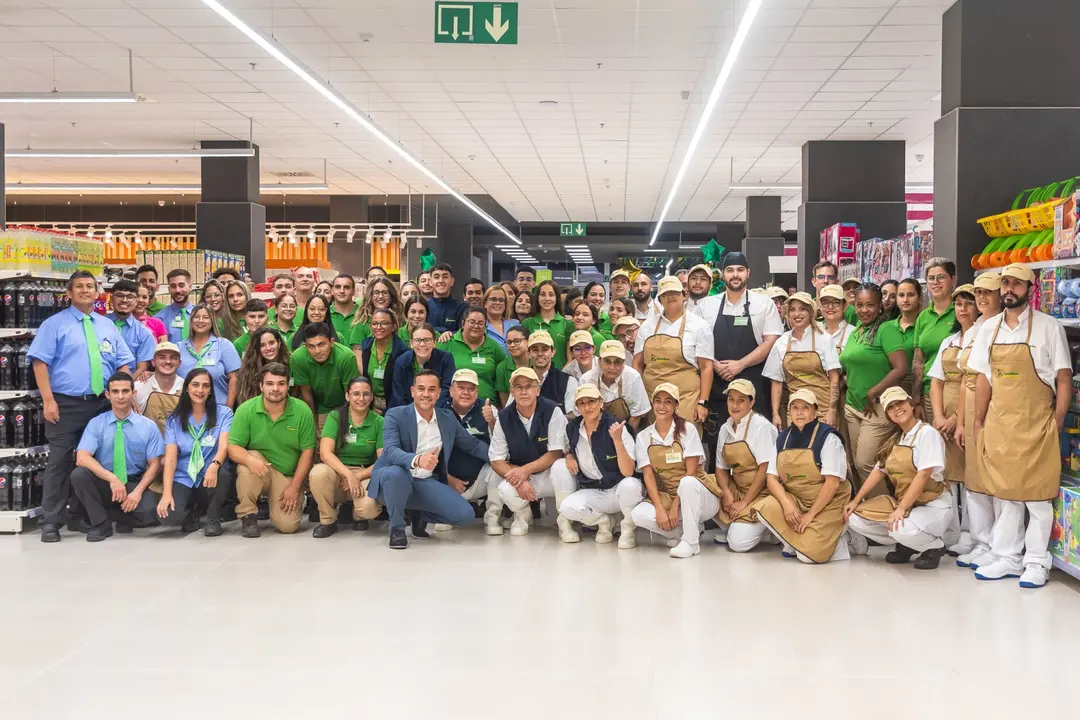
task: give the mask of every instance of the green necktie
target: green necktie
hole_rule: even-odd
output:
[[[102,394],[104,390],[104,379],[100,346],[89,315],[82,317],[83,329],[89,358],[90,370],[90,380],[92,393],[96,395]]]
[[[199,475],[205,464],[205,460],[203,456],[201,441],[206,429],[206,421],[197,429],[189,417],[188,431],[193,440],[192,448],[189,459],[187,470],[188,475],[195,485]]]
[[[185,305],[181,310],[181,316],[183,319],[182,340],[187,340],[189,336],[189,322],[188,311]]]
[[[190,345],[185,345],[188,351],[196,360],[196,368],[202,368],[204,365],[205,357],[213,347],[213,343],[208,342],[200,352],[196,352]]]
[[[120,319],[118,318],[114,320],[115,327],[116,325],[117,330],[121,330],[126,324],[126,320]]]
[[[126,463],[125,438],[123,431],[126,420],[117,420],[114,438],[113,456],[114,474],[119,478],[121,482],[126,483],[128,478]]]

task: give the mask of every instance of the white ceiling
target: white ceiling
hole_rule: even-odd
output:
[[[225,0],[241,17],[272,34],[458,190],[489,194],[520,221],[645,221],[656,218],[745,5],[744,0],[522,0],[518,46],[469,46],[433,43],[433,0]],[[332,193],[423,193],[425,180],[280,65],[197,0],[0,0],[0,91],[126,90],[128,48],[135,55],[135,90],[150,101],[133,105],[0,105],[9,148],[189,147],[199,139],[247,138],[250,117],[261,152],[264,183],[273,172],[306,171],[321,177],[325,159]],[[668,219],[690,221],[742,220],[747,192],[728,192],[729,183],[799,182],[802,143],[816,139],[901,139],[908,143],[908,181],[932,181],[933,122],[939,117],[941,15],[952,0],[766,0]],[[8,182],[199,182],[197,160],[13,160],[8,161]],[[786,192],[784,209],[795,210],[799,198]],[[795,227],[795,214],[787,213],[784,227]]]

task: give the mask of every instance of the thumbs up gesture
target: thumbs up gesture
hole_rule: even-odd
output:
[[[612,439],[617,441],[621,439],[622,432],[626,422],[616,422],[611,424],[609,428],[609,433]]]
[[[437,447],[419,456],[417,460],[417,465],[425,470],[432,471],[438,466],[440,448]]]
[[[495,409],[491,404],[490,399],[486,399],[482,409],[482,413],[485,420],[490,426],[493,426],[495,422]]]

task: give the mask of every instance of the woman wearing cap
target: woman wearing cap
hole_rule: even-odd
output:
[[[853,479],[857,487],[866,480],[875,466],[877,456],[883,444],[893,432],[892,426],[877,400],[886,389],[898,384],[908,373],[907,358],[898,335],[889,331],[890,323],[884,322],[880,288],[871,283],[861,287],[856,296],[856,307],[860,324],[845,345],[839,359],[845,371],[846,385],[844,414],[855,471]]]
[[[946,552],[944,541],[953,513],[953,499],[944,481],[945,445],[937,430],[916,417],[914,405],[908,393],[898,386],[888,388],[881,396],[881,405],[897,430],[882,449],[879,461],[854,498],[843,509],[850,531],[883,544],[896,543],[895,549],[886,555],[886,563],[905,564],[916,554],[920,555],[915,564],[915,569],[935,569]],[[867,499],[873,490],[887,479],[891,492]]]
[[[846,481],[847,467],[846,453],[840,437],[834,429],[820,422],[816,396],[811,390],[804,388],[792,393],[788,405],[792,424],[778,437],[776,459],[768,466],[767,483],[770,494],[755,503],[759,521],[783,543],[782,553],[788,557],[795,556],[804,563],[822,563],[834,560],[847,560],[850,556],[843,509],[851,496],[851,485]]]
[[[652,392],[661,382],[668,382],[679,388],[680,396],[679,416],[687,420],[699,423],[704,422],[708,414],[705,401],[710,395],[713,379],[713,348],[707,324],[696,315],[684,311],[682,283],[677,278],[668,276],[661,279],[658,286],[658,297],[663,307],[662,312],[648,319],[638,335],[635,345],[634,368],[641,374],[647,391]]]
[[[770,379],[773,411],[772,420],[778,431],[785,427],[781,398],[785,387],[791,395],[801,389],[809,389],[814,395],[819,419],[835,429],[837,425],[837,411],[839,404],[840,365],[831,337],[818,330],[813,320],[817,314],[817,304],[806,292],[797,292],[786,301],[786,314],[791,329],[783,334],[772,347],[763,371],[763,377]]]
[[[636,526],[645,528],[666,538],[668,547],[674,548],[679,545],[681,501],[679,491],[680,485],[693,477],[703,483],[715,484],[704,472],[705,454],[697,429],[678,414],[679,400],[679,388],[671,383],[660,383],[652,392],[653,409],[656,421],[639,434],[636,440],[635,456],[638,470],[643,475],[647,498],[632,509],[631,518]]]
[[[554,344],[555,354],[554,365],[559,368],[566,364],[566,343],[570,333],[571,323],[559,312],[560,300],[560,292],[558,287],[552,280],[545,280],[537,285],[533,292],[529,316],[520,321],[532,333],[542,329],[548,334]]]
[[[854,331],[855,325],[848,322],[845,318],[847,303],[843,290],[838,285],[829,285],[819,289],[817,298],[820,314],[822,318],[821,329],[832,339],[837,357],[841,354],[844,346]]]
[[[956,288],[952,295],[956,319],[955,331],[944,339],[928,374],[931,379],[930,394],[932,409],[932,424],[946,441],[946,461],[945,476],[953,496],[955,516],[947,539],[950,551],[959,554],[969,553],[972,546],[959,544],[961,529],[961,499],[965,470],[965,461],[962,444],[954,441],[958,426],[962,428],[960,414],[962,379],[962,372],[959,367],[959,356],[962,349],[970,344],[974,334],[974,325],[978,314],[973,285],[965,284]]]
[[[625,550],[636,545],[632,511],[644,498],[644,487],[641,480],[634,477],[635,463],[635,443],[624,423],[603,410],[601,394],[596,384],[582,384],[575,393],[575,405],[578,416],[569,422],[566,431],[566,453],[565,463],[568,473],[553,476],[557,493],[562,499],[558,506],[560,538],[563,542],[580,542],[580,536],[573,529],[572,522],[598,527],[594,542],[603,544],[612,542],[612,515],[621,512],[623,516],[619,547]]]
[[[595,368],[596,345],[594,341],[594,335],[584,330],[576,330],[571,335],[568,343],[571,359],[563,368],[564,372],[580,381],[581,377]],[[578,308],[588,306],[583,305]]]
[[[510,392],[509,381],[510,376],[515,369],[530,366],[528,343],[529,331],[523,326],[517,325],[507,330],[506,336],[507,350],[508,356],[496,367],[496,389],[499,395],[499,406],[504,407],[508,401]]]
[[[604,411],[621,421],[628,421],[632,432],[639,430],[644,417],[651,411],[651,405],[640,374],[625,362],[625,350],[618,340],[608,340],[601,345],[599,363],[590,371],[581,377],[581,382],[596,385],[600,393]]]
[[[952,334],[956,319],[952,303],[952,294],[955,287],[955,263],[948,259],[936,257],[927,262],[926,279],[931,302],[918,316],[914,330],[914,358],[912,364],[913,387],[912,396],[917,405],[921,402],[923,417],[929,419],[933,414],[929,393],[931,380],[927,372],[932,365],[945,338]]]
[[[781,318],[782,322],[786,328],[790,328],[786,315],[786,302],[788,299],[788,293],[782,288],[778,286],[768,286],[765,290],[765,294],[772,299]]]

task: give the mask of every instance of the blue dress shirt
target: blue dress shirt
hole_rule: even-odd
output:
[[[164,442],[155,422],[135,412],[131,412],[124,420],[125,453],[128,477],[142,474],[146,469],[149,460],[164,455]],[[107,470],[114,473],[113,454],[117,416],[110,410],[91,419],[81,438],[77,449],[91,453],[98,462]]]
[[[73,306],[48,318],[38,330],[27,356],[32,360],[40,360],[48,366],[51,390],[55,393],[73,396],[92,394],[88,352],[82,320],[86,315]],[[102,363],[103,381],[107,382],[108,378],[122,366],[128,366],[129,370],[134,370],[134,355],[113,323],[98,313],[90,312],[90,317],[98,342]]]
[[[121,335],[134,355],[136,363],[141,362],[153,362],[156,341],[153,335],[146,326],[132,315],[129,315],[119,328]],[[116,325],[117,317],[115,313],[109,313],[105,317]]]
[[[232,343],[224,338],[211,336],[204,350],[203,363],[202,368],[208,371],[214,384],[215,401],[221,404],[227,404],[229,380],[228,374],[238,370],[241,365],[240,357]],[[190,340],[179,342],[181,362],[178,372],[179,377],[186,378],[187,374],[197,366],[198,358]]]
[[[154,316],[162,321],[166,328],[169,341],[178,344],[182,343],[184,327],[185,327],[181,313],[181,307],[172,302]],[[187,319],[190,323],[191,314],[194,307],[193,303],[189,302],[186,307],[187,311]]]
[[[174,482],[189,487],[197,487],[201,485],[207,468],[217,451],[220,433],[228,433],[233,419],[233,413],[225,404],[218,404],[216,409],[217,415],[216,426],[205,431],[201,439],[200,447],[204,461],[204,465],[197,478],[193,479],[188,475],[188,466],[194,446],[194,439],[190,432],[191,418],[189,418],[189,431],[184,430],[177,415],[169,414],[165,426],[165,445],[177,445],[178,451],[177,466],[174,475]]]
[[[497,342],[504,351],[508,353],[505,334],[500,335],[494,328],[490,321],[487,325],[487,336]],[[504,318],[503,323],[503,330],[506,334],[511,328],[522,325],[517,319]]]

